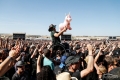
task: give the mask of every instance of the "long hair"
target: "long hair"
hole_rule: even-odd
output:
[[[52,70],[51,70],[50,66],[43,66],[41,71],[42,72],[38,73],[37,78],[37,80],[56,80],[56,76]]]

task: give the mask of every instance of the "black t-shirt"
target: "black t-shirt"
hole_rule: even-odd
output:
[[[15,68],[13,67],[4,74],[6,75],[4,76],[9,77],[10,80],[11,80],[13,75],[14,75],[15,71]]]
[[[98,79],[98,75],[96,69],[94,68],[93,72],[90,73],[81,80],[99,80],[101,79]]]
[[[56,80],[56,75],[55,74],[51,72],[51,73],[44,71],[43,73],[42,71],[36,74],[37,78],[37,80]]]
[[[36,66],[37,68],[36,64],[37,66],[37,62],[36,58],[34,58],[32,59],[31,60],[32,71],[31,75],[32,73],[32,76],[36,76]]]
[[[80,74],[80,72],[79,71],[73,72],[67,71],[70,73],[71,77],[75,77],[79,80],[82,80]]]
[[[25,72],[21,75],[18,75],[17,72],[13,75],[12,80],[30,80],[30,78],[27,74],[29,73]]]
[[[57,44],[61,43],[60,38],[59,37],[55,37],[54,34],[59,32],[51,31],[51,33],[52,43],[56,45]]]

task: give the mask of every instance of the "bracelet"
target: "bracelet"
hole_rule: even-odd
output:
[[[14,60],[12,57],[8,56],[7,58],[11,59],[9,60]]]
[[[92,55],[87,55],[90,56],[94,56]]]
[[[15,62],[16,64],[17,60],[12,58],[13,57],[8,56],[7,58],[11,59],[10,60]]]

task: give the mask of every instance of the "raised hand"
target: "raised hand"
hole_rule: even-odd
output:
[[[88,51],[92,51],[93,47],[92,49],[92,45],[88,44],[87,45]]]
[[[63,32],[66,32],[67,28],[68,27],[64,27]]]
[[[92,45],[88,44],[87,43],[88,52],[89,50],[89,55],[92,55],[92,51],[93,49]]]
[[[44,53],[43,52],[44,46],[45,48],[46,43],[44,44],[43,44],[39,50],[40,54]]]
[[[17,58],[20,52],[20,46],[19,45],[14,47],[13,47],[9,53],[9,56],[15,59],[16,58]]]
[[[116,45],[113,45],[112,50],[115,50],[116,49]]]

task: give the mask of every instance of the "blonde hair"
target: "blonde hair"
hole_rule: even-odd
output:
[[[108,71],[107,70],[105,67],[106,66],[100,65],[98,68],[101,73],[104,74]]]
[[[89,59],[87,55],[85,59],[83,59],[87,62],[85,63],[88,63],[88,59]]]

